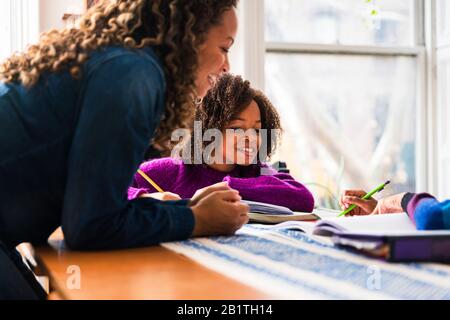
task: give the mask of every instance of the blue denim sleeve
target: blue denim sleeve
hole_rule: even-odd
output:
[[[194,217],[191,209],[186,206],[186,202],[163,203],[153,199],[139,199],[127,201],[127,190],[140,163],[157,126],[163,109],[164,93],[164,77],[161,70],[154,60],[130,54],[117,57],[101,64],[87,76],[83,100],[80,104],[81,109],[69,156],[68,170],[62,218],[62,226],[67,244],[71,248],[84,250],[125,248],[152,245],[164,242],[185,239],[191,235],[194,227]]]

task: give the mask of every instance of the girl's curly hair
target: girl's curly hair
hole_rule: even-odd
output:
[[[14,55],[5,61],[0,67],[0,80],[7,82],[19,82],[27,87],[34,86],[45,72],[54,72],[69,71],[74,78],[81,78],[83,65],[88,59],[91,52],[106,46],[118,45],[133,49],[151,46],[163,62],[167,83],[166,106],[164,115],[153,141],[154,145],[165,151],[170,147],[169,140],[173,129],[191,127],[194,110],[195,88],[195,78],[198,65],[198,48],[206,39],[207,33],[211,27],[220,23],[223,13],[237,5],[238,0],[101,0],[82,17],[78,27],[69,29],[55,30],[42,34],[39,43],[29,46],[26,52]]]
[[[282,132],[280,117],[276,109],[263,92],[252,88],[249,81],[244,81],[241,76],[237,76],[227,73],[220,77],[214,87],[208,93],[203,100],[201,105],[197,107],[195,115],[195,121],[200,121],[203,131],[210,129],[217,129],[223,132],[229,124],[234,119],[248,107],[253,100],[257,103],[261,116],[261,128],[267,130],[265,131],[266,136],[263,140],[266,145],[261,146],[266,148],[268,159],[275,152]],[[199,147],[203,148],[206,146],[196,146],[195,134],[192,131],[190,143],[192,150],[191,154],[194,155],[194,148]],[[259,161],[264,161],[267,159],[259,159]]]

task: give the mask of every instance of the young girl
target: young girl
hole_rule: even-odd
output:
[[[296,211],[311,212],[314,207],[314,200],[310,191],[288,174],[278,173],[263,163],[264,159],[259,159],[260,148],[267,147],[267,158],[275,151],[277,135],[271,134],[271,130],[281,130],[279,115],[271,103],[262,92],[252,89],[248,81],[244,81],[240,76],[225,74],[218,81],[213,89],[211,89],[196,112],[196,121],[201,122],[202,130],[217,129],[224,134],[217,152],[213,156],[213,162],[203,158],[203,163],[197,164],[186,164],[192,159],[183,159],[165,158],[151,161],[143,164],[140,169],[167,193],[154,194],[157,190],[138,173],[135,177],[133,185],[129,190],[129,198],[154,196],[163,200],[170,199],[191,198],[198,190],[220,182],[228,184],[232,188],[238,191],[243,199],[285,206]],[[225,132],[239,132],[232,140]],[[194,141],[194,132],[191,142],[191,147],[199,146]],[[264,144],[262,135],[266,135],[267,146]]]

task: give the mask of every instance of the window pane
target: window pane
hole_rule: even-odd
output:
[[[11,54],[11,42],[10,35],[11,31],[10,10],[10,1],[1,0],[0,3],[0,59],[0,63]]]
[[[330,201],[333,197],[337,197],[344,188],[361,188],[368,190],[390,179],[393,183],[384,194],[415,190],[415,186],[416,76],[415,58],[405,57],[384,57],[314,54],[266,54],[266,84],[267,92],[273,103],[280,111],[285,132],[282,145],[274,160],[286,161],[292,174],[302,182],[316,185],[312,189],[317,199],[321,199],[320,205],[335,206],[335,202]]]
[[[266,41],[330,44],[363,45],[413,45],[414,33],[413,27],[414,7],[414,0],[312,0],[265,0],[266,36]]]

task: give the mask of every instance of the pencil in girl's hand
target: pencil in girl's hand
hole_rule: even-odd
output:
[[[159,192],[162,193],[164,192],[162,188],[157,185],[150,177],[141,170],[139,169],[137,172],[148,182]]]
[[[392,182],[388,181],[380,185],[373,190],[368,193],[364,196],[362,198],[363,200],[367,200],[369,199],[375,194],[383,190],[387,185],[391,183]],[[338,217],[341,217],[346,215],[358,206],[354,205],[356,204],[352,204],[349,208],[341,213]]]

